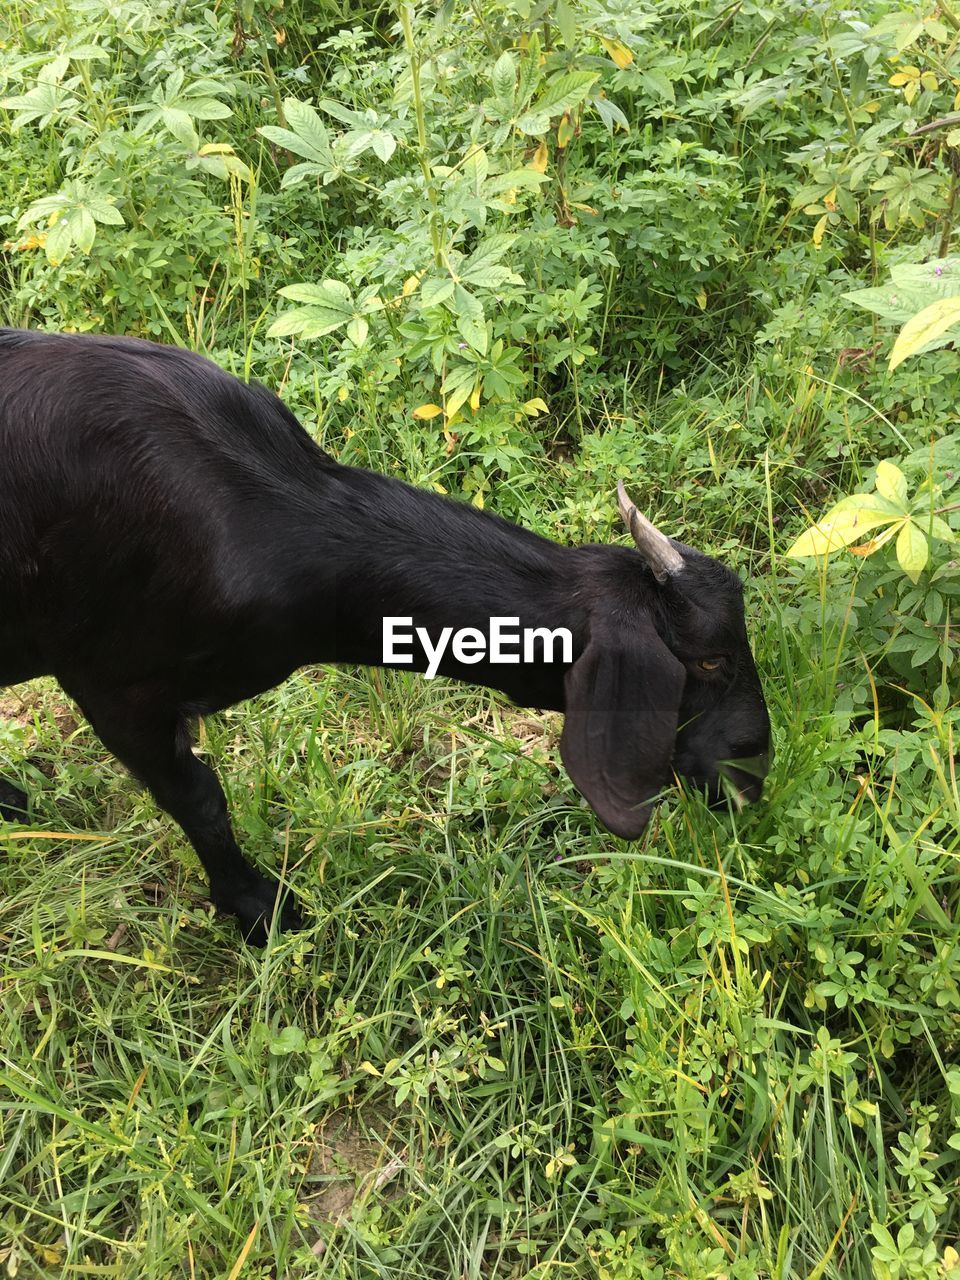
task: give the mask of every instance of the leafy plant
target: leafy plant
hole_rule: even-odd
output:
[[[952,343],[960,334],[960,258],[952,256],[919,263],[896,264],[891,269],[891,281],[888,286],[863,289],[843,294],[846,299],[886,320],[903,325],[894,345],[888,362],[891,371],[910,356],[937,349]]]
[[[951,545],[960,542],[960,537],[933,507],[934,490],[930,484],[924,484],[909,498],[906,478],[901,470],[888,460],[877,465],[874,493],[854,493],[843,498],[830,509],[824,517],[799,536],[785,553],[789,557],[804,558],[830,555],[834,551],[847,547],[856,555],[870,556],[896,538],[895,548],[898,564],[913,583],[917,582],[931,555],[931,545],[939,542]],[[854,545],[864,534],[879,528],[884,531],[867,542]]]

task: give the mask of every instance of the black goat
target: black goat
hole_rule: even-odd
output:
[[[340,465],[318,447],[277,397],[260,386],[244,384],[196,354],[137,339],[0,331],[0,686],[51,673],[82,709],[106,746],[146,785],[187,834],[208,873],[213,903],[238,917],[247,937],[263,940],[279,887],[245,861],[232,833],[223,792],[214,774],[190,749],[189,722],[276,685],[304,663],[384,664],[384,617],[402,617],[434,636],[446,625],[488,631],[491,615],[517,620],[522,628],[569,629],[572,652],[553,664],[543,635],[512,665],[498,665],[462,648],[444,651],[438,673],[502,690],[518,703],[567,713],[560,748],[568,772],[608,829],[628,839],[642,834],[657,795],[677,770],[722,799],[722,774],[745,800],[759,795],[770,749],[768,717],[745,629],[740,581],[718,562],[657,532],[619,491],[621,510],[641,552],[618,546],[562,547],[487,513],[368,471]],[[23,818],[28,800],[19,788],[0,781],[0,817]],[[281,927],[296,927],[299,913],[289,900],[279,913]]]

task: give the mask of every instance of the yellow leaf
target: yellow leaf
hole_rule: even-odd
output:
[[[527,166],[528,167],[542,174],[546,172],[548,157],[547,145],[545,140],[541,140],[532,159]]]
[[[897,516],[863,507],[850,506],[845,508],[835,508],[823,519],[800,535],[785,554],[790,558],[803,558],[828,555],[852,543],[864,533],[881,525],[897,520]]]
[[[474,495],[471,504],[480,509],[484,509],[484,501],[482,491],[478,490]]]
[[[620,69],[626,69],[633,61],[633,53],[622,42],[601,37],[601,43],[610,57]]]
[[[538,413],[549,413],[549,407],[542,398],[536,397],[524,403],[522,407],[524,413],[529,416],[533,416]]]
[[[413,412],[413,418],[417,420],[428,421],[443,413],[442,407],[432,403],[426,403],[416,408]]]
[[[904,524],[897,539],[896,550],[898,562],[911,581],[916,583],[929,557],[929,546],[926,536],[913,522],[908,520]]]
[[[904,326],[897,338],[891,352],[888,368],[892,371],[904,360],[915,353],[927,343],[936,339],[960,322],[960,295],[954,295],[946,298],[942,298],[931,304],[912,317]]]
[[[815,246],[819,248],[822,242],[828,221],[829,214],[825,212],[815,225],[812,235],[812,239]]]
[[[409,276],[403,283],[402,292],[402,296],[406,297],[411,295],[416,289],[424,273],[420,272]]]
[[[855,546],[849,546],[848,549],[851,553],[860,557],[866,557],[878,550],[889,541],[901,528],[901,522],[895,522],[886,529],[875,538],[866,543]]]
[[[918,81],[912,81],[904,88],[904,97],[907,103],[911,104],[916,96],[918,89]]]
[[[338,399],[340,402],[344,402],[349,399],[350,393],[349,389],[344,386],[339,386],[337,393]]]
[[[916,77],[903,73],[897,73],[889,78],[889,84],[894,87],[902,87],[912,82]]]
[[[470,396],[469,401],[471,410],[475,412],[479,409],[481,398],[481,387],[479,381],[475,386],[473,391]]]
[[[696,301],[701,311],[705,311],[707,304],[707,295],[705,289],[701,288],[696,297]]]
[[[376,1077],[380,1077],[382,1073],[373,1063],[368,1060],[364,1060],[359,1065],[359,1069],[372,1076]]]
[[[932,91],[937,91],[939,84],[937,77],[930,71],[922,73],[920,79],[920,83],[923,88]]]
[[[255,1222],[229,1274],[228,1280],[237,1280],[241,1273],[245,1262],[255,1240],[259,1227],[259,1223]]]
[[[884,498],[905,508],[907,499],[907,484],[905,476],[897,466],[887,460],[883,460],[878,464],[875,485],[877,492]]]
[[[557,142],[558,148],[563,149],[567,146],[574,135],[575,131],[574,127],[570,120],[569,114],[564,114],[557,129]]]

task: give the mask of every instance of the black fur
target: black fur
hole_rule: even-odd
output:
[[[258,385],[245,385],[196,354],[135,339],[0,331],[0,686],[52,673],[83,710],[107,747],[139,777],[186,832],[209,874],[213,901],[238,916],[247,937],[263,939],[278,887],[245,861],[233,836],[221,787],[189,747],[188,722],[278,684],[300,665],[322,661],[381,665],[383,615],[410,616],[434,636],[443,626],[489,628],[490,615],[520,618],[520,627],[567,627],[574,636],[573,664],[466,665],[447,652],[439,673],[502,690],[520,703],[568,713],[560,749],[569,773],[608,828],[629,839],[643,832],[653,801],[677,769],[719,797],[721,769],[748,798],[759,794],[769,745],[767,714],[746,635],[739,579],[719,563],[679,543],[685,569],[659,587],[636,550],[615,546],[562,547],[496,517],[381,475],[340,465],[317,446],[276,396]],[[26,797],[0,783],[0,817],[21,817]],[[287,901],[279,923],[296,926],[297,910]],[[723,665],[709,674],[697,662],[716,656]],[[751,772],[723,762],[755,757]]]

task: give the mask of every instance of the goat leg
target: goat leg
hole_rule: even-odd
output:
[[[106,747],[149,789],[158,805],[172,816],[186,834],[208,874],[211,899],[218,910],[237,916],[245,939],[253,945],[264,945],[281,893],[279,883],[256,870],[244,857],[232,832],[224,793],[215,773],[192,753],[187,717],[171,709],[173,699],[153,696],[138,688],[112,692],[71,690],[66,685]],[[300,913],[289,897],[280,901],[278,926],[286,931],[303,927]]]
[[[0,778],[0,820],[8,822],[21,822],[27,819],[29,805],[28,796],[19,788]]]

